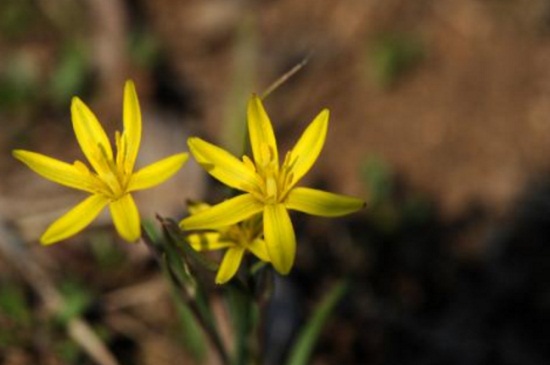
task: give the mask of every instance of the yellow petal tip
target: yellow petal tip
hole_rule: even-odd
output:
[[[75,96],[73,96],[71,100],[71,107],[74,107],[78,105],[79,104],[83,103],[83,102],[79,97]]]
[[[275,266],[272,261],[272,264],[274,268],[277,272],[279,274],[285,276],[289,274],[293,265],[292,264],[288,267],[284,266]]]
[[[201,141],[201,138],[197,137],[189,137],[187,141],[188,146],[191,148]]]
[[[23,150],[15,149],[17,150],[12,150],[12,156],[17,159],[19,160],[21,159],[21,155]]]
[[[59,242],[59,240],[52,239],[51,237],[46,237],[44,234],[39,240],[41,245],[45,246],[49,246],[55,243]]]

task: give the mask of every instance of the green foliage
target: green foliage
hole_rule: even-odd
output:
[[[194,357],[198,361],[204,358],[206,345],[202,332],[198,330],[198,325],[200,325],[222,358],[223,363],[228,363],[228,355],[218,330],[214,315],[211,309],[209,298],[205,290],[206,286],[202,285],[200,272],[205,270],[209,273],[217,270],[217,265],[196,252],[188,245],[182,232],[174,221],[158,217],[163,227],[163,237],[158,237],[150,227],[145,227],[146,234],[143,238],[153,252],[171,285],[173,295],[175,299],[180,321],[185,337],[189,342],[185,342],[187,349]]]
[[[369,58],[375,80],[379,86],[383,88],[390,87],[401,77],[410,71],[423,59],[425,52],[423,45],[418,39],[410,35],[402,34],[386,34],[381,36],[375,41],[373,46],[369,50]]]
[[[206,357],[207,351],[207,345],[203,333],[197,320],[188,305],[180,301],[174,300],[179,321],[179,326],[183,335],[183,343],[191,355],[197,362],[202,363]]]
[[[0,34],[5,37],[10,38],[16,38],[24,34],[36,18],[36,11],[31,0],[4,0],[0,2]]]
[[[306,365],[308,364],[315,345],[323,327],[331,313],[340,300],[347,291],[348,285],[346,282],[340,282],[333,287],[317,305],[312,314],[309,320],[299,333],[298,337],[291,350],[287,365]]]
[[[159,43],[152,33],[144,30],[136,30],[131,33],[130,34],[128,46],[131,59],[139,66],[146,68],[151,68],[159,61]]]
[[[123,263],[126,257],[125,255],[114,242],[114,237],[109,232],[101,231],[102,232],[97,232],[90,237],[91,243],[90,248],[95,260],[97,263],[100,269],[105,269],[107,270],[116,268],[122,263]]]
[[[432,206],[428,200],[421,194],[404,194],[398,190],[394,173],[388,165],[378,158],[372,157],[366,161],[362,168],[362,176],[370,196],[369,201],[369,220],[379,229],[383,232],[390,234],[397,231],[406,225],[424,222],[433,216]]]
[[[362,176],[368,188],[370,194],[369,205],[371,207],[375,207],[391,198],[391,196],[394,190],[394,186],[393,175],[388,165],[378,158],[372,157],[366,161],[362,167]]]
[[[60,311],[56,315],[56,320],[65,325],[72,319],[82,315],[89,307],[93,300],[93,295],[89,292],[87,288],[83,283],[70,279],[61,283],[60,288],[59,288],[63,296],[64,304]]]
[[[0,286],[0,348],[15,345],[22,341],[24,334],[32,325],[32,313],[26,298],[24,289],[20,284],[9,282],[3,282]]]
[[[234,331],[234,353],[232,365],[246,365],[250,363],[250,358],[258,353],[257,334],[253,332],[256,329],[259,316],[259,309],[257,303],[255,303],[250,292],[246,290],[241,286],[232,281],[225,287],[225,291],[229,309],[230,316]]]
[[[171,268],[175,268],[177,273],[178,272],[184,269],[181,262],[180,256],[177,256],[177,248],[183,252],[183,256],[186,263],[193,270],[206,269],[213,272],[217,271],[220,265],[208,259],[196,251],[186,242],[182,232],[175,221],[168,219],[162,221],[167,243],[164,247],[172,264]]]
[[[61,52],[53,74],[50,80],[49,89],[52,100],[56,105],[64,105],[75,95],[82,95],[86,83],[86,79],[89,69],[88,58],[83,50],[76,42],[72,44],[66,44],[64,48]]]
[[[65,364],[77,364],[77,362],[81,356],[82,352],[79,346],[75,342],[67,338],[62,340],[58,340],[55,344],[55,351],[58,356],[63,360]]]
[[[3,283],[0,289],[0,311],[16,324],[22,326],[28,326],[31,322],[31,313],[26,300],[23,288],[21,286],[14,283]]]
[[[32,104],[32,102],[38,95],[37,91],[39,83],[38,76],[38,69],[35,60],[31,54],[27,52],[18,52],[18,53],[7,55],[5,66],[0,71],[0,108],[13,109],[28,107],[26,104]]]
[[[245,153],[247,144],[246,115],[246,102],[250,96],[251,90],[254,90],[255,76],[254,70],[257,69],[258,57],[258,43],[255,20],[250,14],[241,25],[236,37],[236,44],[233,51],[232,58],[232,69],[229,90],[225,103],[224,112],[224,120],[222,134],[223,141],[228,150],[234,154],[240,156]]]

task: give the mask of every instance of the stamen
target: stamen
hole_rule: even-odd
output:
[[[268,200],[275,200],[276,202],[278,192],[277,183],[273,176],[272,178],[272,176],[266,178],[266,195]]]
[[[113,171],[115,170],[115,166],[113,161],[109,158],[106,150],[104,146],[100,143],[98,143],[98,147],[100,151],[102,158],[101,160],[106,166],[109,170]]]
[[[291,185],[294,179],[294,173],[292,172],[290,172],[286,177],[284,185],[286,187],[292,186]]]
[[[104,171],[98,172],[102,181],[106,184],[110,192],[110,197],[116,199],[120,197],[123,193],[123,185],[114,162],[111,158],[110,160],[103,145],[99,143],[98,147],[101,152],[103,158],[99,160],[103,164],[107,166],[104,166]]]
[[[120,151],[121,149],[121,134],[118,130],[116,131],[115,132],[115,140],[117,151]]]
[[[267,167],[272,161],[272,152],[267,144],[265,144],[265,143],[261,145],[261,153],[260,151],[261,157],[261,161],[259,161],[262,167]]]
[[[285,158],[285,162],[284,164],[288,170],[292,170],[296,164],[298,160],[299,156],[293,156],[293,152],[292,150],[288,152]]]
[[[89,175],[90,173],[90,171],[86,165],[80,161],[76,160],[75,162],[74,160],[73,166],[82,173]]]
[[[244,155],[242,158],[243,162],[247,168],[249,168],[251,171],[256,172],[256,167],[252,161],[248,156]]]
[[[115,134],[115,139],[117,151],[116,156],[116,164],[120,169],[123,165],[123,164],[125,153],[124,153],[125,148],[123,139],[123,135],[118,131],[116,131]]]
[[[290,160],[291,156],[291,152],[287,152],[285,156],[285,158],[282,166],[284,167],[287,166]]]

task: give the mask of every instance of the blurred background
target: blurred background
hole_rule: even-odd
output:
[[[281,149],[288,150],[321,108],[330,108],[331,118],[326,146],[304,183],[333,191],[363,197],[369,202],[366,210],[345,218],[333,220],[293,215],[299,243],[296,266],[289,277],[277,279],[277,291],[265,330],[266,364],[279,364],[295,333],[324,293],[341,277],[351,281],[350,289],[326,325],[312,358],[311,364],[550,364],[550,2],[545,0],[383,0],[276,0],[240,1],[206,0],[1,0],[0,13],[0,364],[94,364],[67,325],[78,316],[93,330],[121,364],[192,364],[193,337],[182,328],[181,312],[172,305],[170,293],[146,247],[121,243],[102,215],[91,229],[51,248],[40,247],[37,240],[48,224],[82,198],[82,194],[41,179],[11,157],[12,148],[30,149],[67,161],[82,158],[70,124],[70,99],[77,94],[91,107],[112,137],[121,126],[122,91],[125,79],[135,80],[143,112],[144,135],[138,166],[186,149],[187,136],[197,134],[240,155],[244,136],[246,102],[252,92],[260,93],[291,68],[307,59],[307,64],[265,100]],[[224,192],[191,161],[168,184],[136,195],[142,216],[154,223],[154,214],[182,218],[188,198],[219,202]],[[216,364],[216,358],[203,351],[204,362]]]

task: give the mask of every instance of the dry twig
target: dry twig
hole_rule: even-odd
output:
[[[9,227],[6,221],[0,215],[0,253],[26,281],[39,296],[50,314],[54,315],[62,312],[65,305],[63,297],[56,288],[52,280],[48,274],[38,263],[34,258],[31,252],[26,249],[24,244],[17,233]],[[66,330],[70,338],[76,343],[99,365],[120,365],[114,356],[105,345],[98,337],[89,324],[81,318],[77,316],[68,321]]]

